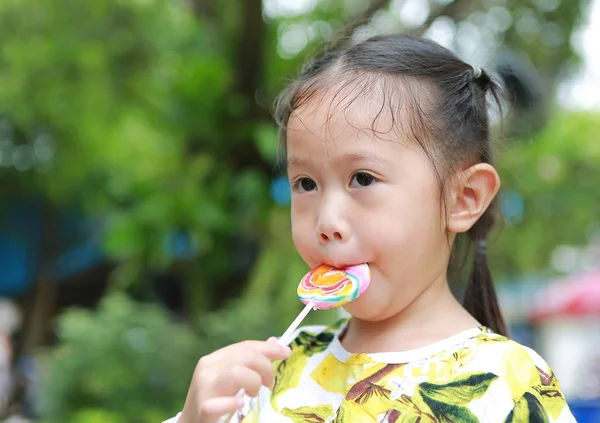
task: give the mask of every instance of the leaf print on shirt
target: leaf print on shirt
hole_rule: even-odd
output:
[[[439,421],[432,413],[432,412],[428,406],[423,400],[420,394],[418,392],[412,397],[405,395],[401,396],[397,402],[396,409],[401,410],[399,418],[396,422],[400,423],[438,423]]]
[[[307,357],[311,357],[316,354],[325,351],[335,336],[331,331],[324,331],[318,334],[310,333],[311,332],[301,331],[290,346],[292,349],[297,348],[302,349],[304,353]]]
[[[413,396],[415,392],[417,386],[421,383],[427,380],[427,376],[420,376],[416,377],[412,376],[407,376],[403,377],[397,376],[392,376],[387,380],[388,384],[392,386],[392,390],[389,398],[393,401],[397,399],[402,395]]]
[[[418,390],[423,400],[428,406],[437,419],[441,421],[479,422],[478,418],[466,407],[471,401],[482,397],[487,391],[491,383],[499,377],[491,373],[469,373],[449,383],[443,384],[424,382],[419,385]]]
[[[411,397],[404,396],[396,401],[389,400],[389,390],[377,385],[372,385],[362,395],[351,401],[347,401],[343,402],[333,423],[438,423],[427,406],[421,399],[419,405],[412,401]],[[365,398],[371,398],[367,402],[362,402]]]
[[[466,406],[473,400],[482,397],[486,392],[492,382],[499,377],[491,373],[468,373],[448,383],[443,384],[427,382],[421,383],[418,387],[421,394],[436,401],[462,406]]]
[[[276,398],[284,392],[298,386],[302,373],[306,365],[308,358],[304,353],[304,351],[297,349],[292,349],[292,352],[287,359],[274,364],[276,366],[275,373],[275,382],[272,389],[271,402],[274,409],[277,409]]]
[[[347,401],[350,403],[368,412],[370,417],[371,417],[378,421],[378,416],[387,412],[395,407],[395,402],[390,399],[390,391],[383,386],[376,384],[372,384],[360,394],[352,401]]]
[[[450,353],[446,352],[435,357],[436,365],[436,379],[444,381],[451,380],[464,368],[471,363],[475,355],[473,344],[471,342],[467,342],[460,345],[457,349]]]
[[[508,338],[502,335],[497,334],[485,327],[481,327],[482,332],[473,338],[471,339],[477,344],[487,344],[507,342]]]
[[[549,423],[548,417],[542,405],[537,397],[531,393],[526,392],[517,402],[514,408],[506,418],[505,423],[519,423],[523,422],[536,423]]]
[[[342,404],[335,423],[382,421],[405,423],[406,422],[434,423],[445,422],[467,422],[478,423],[478,418],[466,407],[470,402],[483,396],[497,376],[491,373],[471,373],[449,383],[441,384],[425,382],[422,377],[399,377],[393,375],[386,379],[386,386],[394,385],[395,389],[388,389],[374,383],[388,374],[392,365],[388,366],[367,384],[365,379],[354,386],[346,397],[346,402]],[[390,396],[384,399],[386,393]],[[357,419],[360,415],[362,420]]]
[[[362,372],[362,365],[351,365],[341,362],[330,352],[325,359],[323,359],[311,374],[311,378],[322,387],[325,391],[341,394],[345,394],[349,384],[353,383]]]
[[[527,352],[523,346],[513,342],[508,342],[503,352],[501,360],[501,376],[507,385],[512,395],[513,401],[520,401],[524,394],[534,386],[540,385],[541,381],[540,373]]]
[[[538,367],[536,367],[540,375],[541,383],[533,388],[539,395],[543,407],[554,420],[557,420],[560,415],[564,410],[566,401],[561,392],[559,384],[555,376],[551,370],[549,375]]]
[[[378,420],[377,415],[373,413],[371,409],[362,406],[353,401],[344,401],[338,410],[336,417],[333,423],[379,423]]]
[[[369,388],[369,386],[378,382],[385,377],[396,370],[405,364],[387,364],[381,369],[370,376],[361,380],[361,381],[355,384],[348,392],[346,396],[346,400],[354,400]]]
[[[274,363],[275,367],[275,383],[272,390],[271,403],[274,409],[278,409],[276,402],[276,398],[284,392],[290,389],[297,387],[309,357],[311,357],[315,354],[325,351],[328,346],[334,338],[334,334],[326,331],[317,334],[306,331],[301,331],[290,345],[292,352],[290,356],[285,360]]]
[[[333,409],[331,405],[322,405],[314,407],[301,407],[294,409],[284,408],[281,413],[285,416],[289,418],[295,423],[326,423],[334,414]]]
[[[365,422],[371,422],[378,423],[378,415],[386,412],[393,407],[393,402],[389,399],[390,391],[383,386],[377,384],[378,382],[403,365],[404,364],[387,364],[376,372],[354,384],[348,391],[345,397],[345,401],[341,405],[336,416],[335,423]]]
[[[387,412],[379,417],[379,423],[438,423],[433,416],[426,414],[413,413],[409,413],[395,409],[392,409]]]
[[[406,394],[408,389],[412,394],[416,393],[416,388],[423,378],[419,377],[413,382],[408,381],[415,378],[400,376],[405,374],[401,371],[405,364],[388,364],[377,372],[355,384],[348,393],[339,410],[335,423],[346,423],[379,422],[383,421],[405,423],[435,423],[436,421],[429,408],[417,394],[413,399]],[[386,387],[398,388],[398,384],[392,382],[397,380],[404,390],[396,400],[391,398],[392,391]]]
[[[380,422],[378,423],[397,423],[399,418],[401,414],[398,410],[394,409],[391,409],[386,412],[382,417],[381,415]]]

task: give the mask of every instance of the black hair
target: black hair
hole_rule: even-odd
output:
[[[408,123],[411,136],[421,147],[431,161],[441,188],[442,204],[446,204],[445,179],[462,164],[492,163],[492,149],[487,100],[490,93],[501,113],[500,87],[486,71],[470,66],[449,50],[430,40],[407,35],[374,36],[355,45],[339,45],[324,51],[302,69],[298,78],[279,95],[275,109],[275,116],[280,128],[280,138],[285,149],[287,125],[291,113],[329,90],[335,92],[333,104],[348,106],[359,98],[373,96],[376,91],[384,100],[371,128],[376,135],[375,125],[384,108],[388,106],[393,118],[392,130],[398,130],[398,125]],[[481,324],[500,334],[506,335],[507,331],[499,306],[487,260],[486,240],[496,221],[497,207],[495,199],[467,233],[474,256],[474,264],[466,289],[463,305]],[[396,114],[405,107],[411,107],[411,113],[401,119]],[[456,258],[454,242],[452,258]]]

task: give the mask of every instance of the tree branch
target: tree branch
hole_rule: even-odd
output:
[[[263,56],[265,28],[265,22],[262,15],[262,0],[244,0],[240,2],[243,6],[241,27],[237,36],[237,47],[234,52],[234,56],[233,61],[235,66],[236,76],[236,81],[235,92],[246,97],[248,101],[252,102],[252,110],[256,104],[255,99],[255,94],[260,82],[261,71]]]
[[[214,7],[213,3],[208,0],[190,0],[190,5],[194,15],[197,19],[209,17],[210,18],[214,17]]]
[[[248,168],[258,168],[267,175],[271,173],[274,164],[268,163],[262,156],[256,146],[249,131],[239,131],[239,127],[246,126],[254,120],[265,120],[270,117],[269,113],[259,106],[255,100],[255,94],[261,82],[264,41],[266,31],[265,24],[262,14],[262,0],[239,0],[238,4],[242,8],[239,26],[232,37],[221,33],[221,37],[232,40],[233,46],[231,59],[233,72],[233,85],[230,95],[238,98],[247,105],[248,112],[237,118],[224,130],[232,130],[235,134],[225,147],[224,158],[232,168],[238,171]],[[215,3],[207,0],[190,0],[191,8],[200,25],[206,17],[213,17],[215,13]],[[192,154],[205,148],[207,144],[190,136],[188,140],[188,152]],[[218,28],[223,30],[223,25]]]
[[[263,67],[266,27],[262,12],[262,0],[242,0],[240,3],[243,8],[239,31],[236,35],[237,42],[234,51],[233,62],[235,77],[232,95],[239,96],[248,106],[248,113],[240,117],[234,125],[252,127],[248,123],[259,120],[270,119],[269,113],[256,102],[256,93],[261,83],[263,72]],[[249,168],[257,168],[267,175],[271,174],[274,164],[266,161],[259,152],[249,130],[242,132],[242,139],[232,139],[228,149],[228,156],[230,165],[237,170]]]

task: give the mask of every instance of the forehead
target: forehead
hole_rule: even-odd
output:
[[[286,130],[287,147],[288,155],[294,150],[311,147],[312,141],[319,141],[315,147],[326,148],[342,145],[344,149],[356,147],[381,150],[387,144],[414,145],[415,127],[413,111],[416,98],[409,89],[401,89],[402,85],[387,83],[382,78],[359,82],[339,83],[317,94],[311,93],[309,100],[300,104],[290,116]]]

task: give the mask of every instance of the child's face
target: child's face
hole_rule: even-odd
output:
[[[397,314],[410,304],[434,282],[446,277],[449,249],[440,200],[440,188],[430,161],[420,147],[397,130],[391,131],[392,121],[390,116],[381,115],[376,125],[377,135],[371,130],[374,117],[381,107],[371,107],[365,102],[357,102],[347,110],[333,115],[328,121],[329,103],[326,97],[317,104],[296,110],[289,120],[287,137],[288,173],[293,189],[291,214],[293,239],[298,252],[310,267],[323,263],[339,267],[367,262],[370,266],[372,277],[370,288],[357,300],[345,306],[346,310],[356,317],[367,320],[382,320]]]

